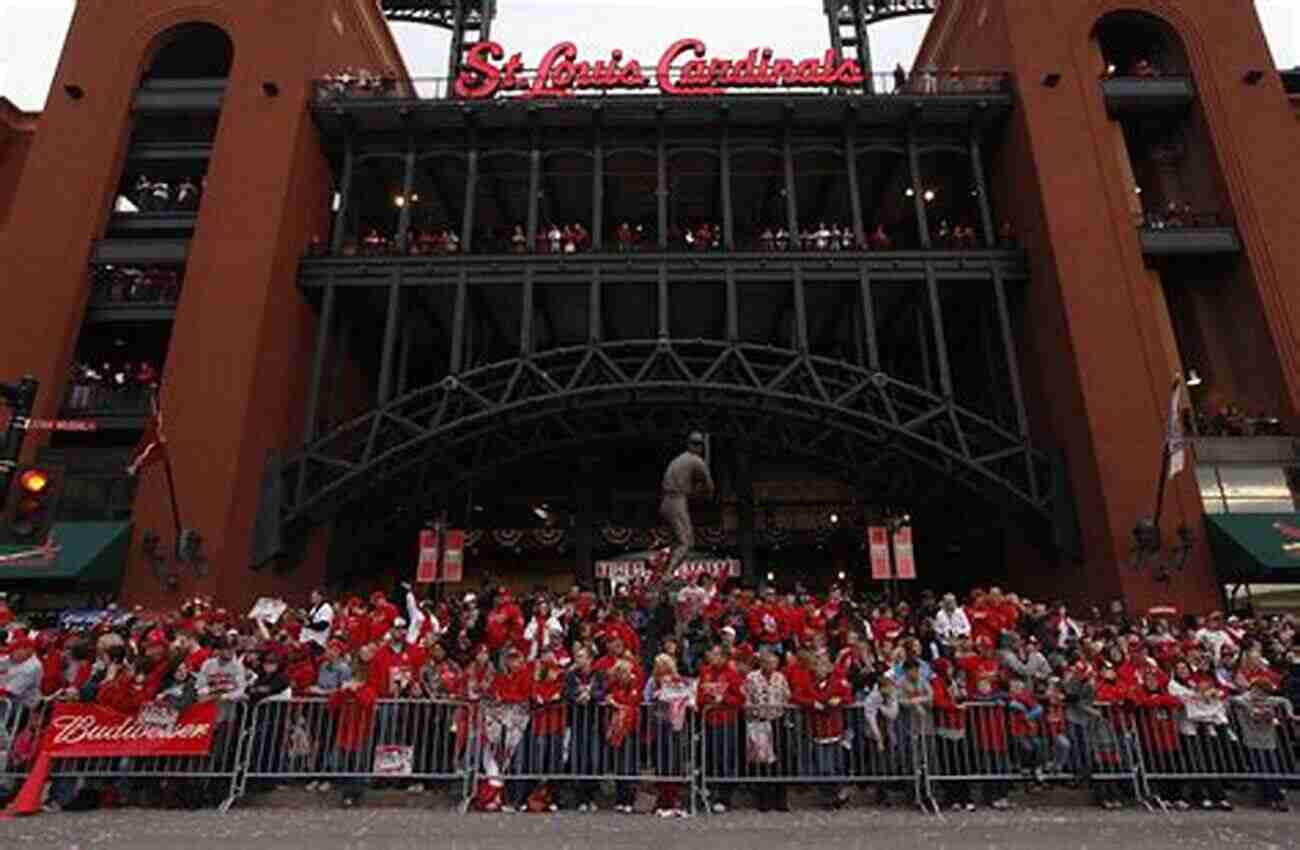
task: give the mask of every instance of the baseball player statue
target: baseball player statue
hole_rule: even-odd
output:
[[[693,531],[688,502],[690,496],[695,495],[711,496],[714,491],[714,483],[705,456],[705,436],[698,432],[693,432],[688,437],[686,450],[673,459],[668,465],[663,478],[660,511],[662,517],[672,529],[676,543],[672,550],[663,578],[669,578],[686,557],[693,546]]]

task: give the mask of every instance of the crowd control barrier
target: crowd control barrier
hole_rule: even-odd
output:
[[[931,742],[925,733],[926,717],[914,708],[904,707],[896,717],[888,717],[860,704],[819,708],[802,706],[712,707],[700,712],[701,770],[701,798],[707,801],[728,797],[735,786],[749,786],[759,793],[763,785],[819,785],[825,803],[845,802],[853,787],[874,785],[878,795],[898,791],[924,806],[926,791],[923,781]]]
[[[1238,697],[1187,708],[1144,706],[1137,709],[1135,723],[1145,760],[1144,778],[1153,797],[1164,806],[1176,800],[1194,805],[1223,799],[1223,783],[1256,783],[1262,796],[1280,799],[1280,785],[1299,780],[1296,728],[1297,722],[1291,703],[1283,698]]]
[[[759,797],[787,786],[818,786],[827,804],[844,803],[853,788],[873,787],[878,795],[901,794],[926,808],[1003,800],[1015,783],[1086,782],[1102,802],[1132,800],[1151,806],[1222,804],[1224,785],[1255,787],[1265,802],[1280,803],[1282,788],[1300,779],[1296,717],[1286,700],[1251,696],[1185,708],[1181,703],[1101,704],[1034,711],[1003,702],[973,702],[948,710],[902,705],[691,707],[683,700],[627,706],[555,702],[518,704],[420,700],[268,699],[257,704],[219,702],[209,746],[204,755],[57,756],[50,760],[51,799],[69,799],[79,788],[117,786],[148,798],[150,789],[185,789],[192,801],[226,808],[247,792],[288,782],[329,782],[343,789],[385,783],[445,783],[464,812],[482,784],[495,784],[505,805],[521,805],[544,785],[558,807],[595,803],[602,783],[612,783],[616,806],[697,808],[729,803],[735,790],[746,787]],[[32,767],[35,746],[54,703],[31,709],[0,699],[0,786],[16,787]]]
[[[1100,703],[1049,718],[1044,712],[1000,702],[970,702],[957,709],[935,711],[935,744],[927,775],[933,797],[948,805],[972,803],[977,790],[987,805],[1006,798],[1013,783],[1077,779],[1089,782],[1100,800],[1129,798],[1145,803],[1141,780],[1141,758],[1132,716],[1126,707]]]
[[[380,781],[449,783],[462,804],[468,799],[478,748],[479,706],[464,702],[386,699],[367,704],[353,700],[332,703],[323,699],[268,699],[254,706],[245,736],[242,754],[243,771],[236,784],[235,797],[243,796],[249,784],[326,781],[345,787]]]
[[[614,782],[615,805],[633,806],[639,795],[674,801],[672,808],[694,809],[696,713],[682,703],[653,702],[630,706],[552,702],[527,705],[498,704],[481,706],[482,751],[479,776],[504,780],[507,804],[522,805],[530,791],[546,783],[556,798],[574,806],[594,801],[601,782]]]

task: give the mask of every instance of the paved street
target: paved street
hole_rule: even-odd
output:
[[[51,850],[191,850],[261,848],[317,850],[396,850],[402,848],[453,850],[598,850],[704,848],[708,850],[774,850],[794,846],[825,848],[924,848],[928,850],[1129,850],[1249,848],[1291,850],[1300,838],[1300,813],[1278,814],[1247,809],[1234,812],[1169,816],[1132,812],[1110,813],[1087,809],[1038,809],[999,814],[947,815],[940,819],[909,812],[862,809],[833,814],[806,812],[774,816],[740,811],[723,817],[668,821],[646,816],[592,815],[458,815],[414,809],[365,809],[354,811],[318,808],[251,808],[228,813],[130,810],[50,815],[0,823],[0,847]]]

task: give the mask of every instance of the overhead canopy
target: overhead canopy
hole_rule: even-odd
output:
[[[1283,581],[1300,581],[1300,514],[1211,514],[1206,517],[1210,533],[1210,541],[1220,566],[1220,577],[1227,580],[1268,578]]]
[[[113,585],[120,579],[128,555],[130,522],[68,522],[55,524],[51,533],[51,546],[45,550],[35,550],[29,546],[0,545],[0,582],[46,580],[66,581],[73,580],[83,584],[100,585]]]

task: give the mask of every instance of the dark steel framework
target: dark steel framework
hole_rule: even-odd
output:
[[[846,51],[851,49],[862,68],[869,69],[873,67],[868,27],[873,23],[901,17],[935,13],[938,0],[846,0],[824,0],[824,10],[827,18],[832,49],[842,58],[846,58]],[[871,78],[867,77],[866,86],[871,86]]]
[[[458,74],[467,47],[478,41],[489,40],[491,36],[491,27],[496,15],[496,0],[380,0],[386,18],[391,21],[425,24],[448,30],[451,34],[448,65],[448,77],[453,78]]]
[[[337,159],[339,197],[331,256],[304,259],[298,283],[321,312],[300,454],[285,463],[282,519],[289,533],[353,512],[423,514],[476,479],[549,455],[589,459],[606,445],[663,445],[691,429],[705,429],[738,452],[792,458],[859,489],[866,503],[903,505],[929,482],[954,483],[1038,527],[1050,528],[1061,488],[1049,460],[1033,447],[1018,375],[1013,305],[1028,276],[1022,253],[998,244],[982,163],[984,138],[1010,108],[1009,93],[932,103],[920,96],[737,98],[681,103],[630,97],[596,106],[578,99],[545,109],[518,103],[476,109],[445,102],[321,104],[315,118]],[[731,157],[760,126],[777,167],[763,179],[781,203],[780,224],[799,233],[798,164],[801,151],[815,148],[841,164],[821,185],[843,185],[858,246],[868,231],[864,209],[876,203],[857,175],[859,152],[882,149],[897,160],[897,197],[915,220],[919,243],[912,251],[668,252],[673,141],[679,133],[716,160],[724,248],[737,248]],[[500,190],[483,186],[486,163],[504,148],[527,165],[518,179],[529,246],[542,223],[543,166],[555,145],[589,159],[593,251],[579,254],[473,253],[475,204]],[[464,185],[425,188],[460,199],[453,223],[464,235],[459,255],[339,257],[367,161],[389,158],[401,179],[383,191],[411,197],[419,163],[442,156],[463,164]],[[620,132],[639,134],[653,167],[656,242],[643,252],[615,253],[605,241],[603,169]],[[979,247],[956,252],[934,244],[919,162],[931,152],[962,162]],[[412,224],[410,204],[397,211],[399,240]],[[579,562],[590,562],[591,540],[578,544]],[[752,527],[740,531],[744,550],[754,547]],[[344,389],[349,368],[363,377]]]

